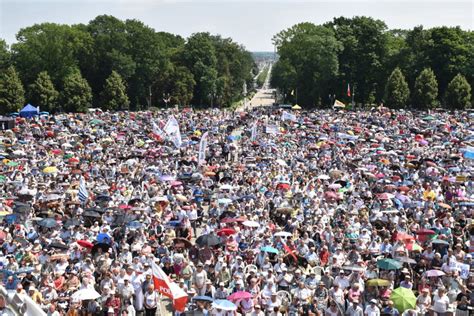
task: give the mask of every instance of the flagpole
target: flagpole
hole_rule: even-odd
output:
[[[298,104],[297,98],[298,100],[297,88],[295,89],[296,97],[296,104]]]
[[[355,105],[354,101],[355,89],[355,85],[353,85],[352,94],[352,106],[354,110]]]

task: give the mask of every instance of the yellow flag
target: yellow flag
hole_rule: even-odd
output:
[[[292,90],[291,93],[292,97],[294,94],[294,90]]]
[[[336,99],[333,106],[339,108],[345,108],[346,105],[342,102]]]

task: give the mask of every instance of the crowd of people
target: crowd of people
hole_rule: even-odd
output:
[[[296,111],[271,107],[239,112],[220,110],[169,109],[160,111],[45,115],[31,119],[17,118],[13,129],[0,132],[0,186],[1,242],[0,270],[7,297],[0,297],[0,315],[8,315],[7,301],[16,294],[30,297],[47,315],[187,315],[285,315],[371,316],[380,315],[472,315],[474,279],[473,269],[474,235],[473,213],[474,207],[474,119],[470,112],[416,112],[383,108],[355,112],[330,110]],[[179,310],[156,285],[153,265],[159,266],[173,284],[188,295],[184,310]],[[179,124],[168,133],[170,118]]]

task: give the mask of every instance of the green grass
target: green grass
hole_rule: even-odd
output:
[[[268,65],[267,67],[266,65],[265,67],[261,73],[258,76],[256,82],[257,80],[257,84],[258,88],[261,88],[265,82],[266,79],[268,75],[269,69]]]

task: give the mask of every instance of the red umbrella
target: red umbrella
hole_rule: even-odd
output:
[[[436,234],[436,232],[432,230],[428,229],[421,229],[415,232],[417,233],[415,234],[420,235],[432,235]]]
[[[236,232],[234,229],[230,228],[224,228],[219,230],[218,229],[217,234],[218,236],[222,236],[224,235],[229,236],[237,233]]]
[[[251,293],[243,291],[238,291],[227,297],[227,300],[235,302],[236,301],[242,300],[245,299],[253,298],[253,296]]]
[[[242,217],[235,218],[231,218],[227,217],[223,219],[219,222],[223,223],[227,223],[242,222],[246,221],[246,219]]]
[[[401,186],[397,189],[403,192],[407,192],[410,191],[410,188],[407,186]]]
[[[53,151],[52,149],[52,153],[56,155],[58,155],[62,154],[62,150],[58,149],[54,149]]]
[[[286,191],[290,189],[290,184],[286,183],[279,183],[276,187],[276,189],[280,190],[284,190]]]
[[[93,248],[94,244],[89,241],[85,240],[78,240],[76,243],[82,247],[89,248]]]
[[[69,163],[79,163],[79,159],[74,157],[70,158],[68,160]]]
[[[397,232],[395,238],[395,240],[406,241],[410,240],[414,240],[415,239],[414,236],[412,236],[406,233],[402,232]]]

